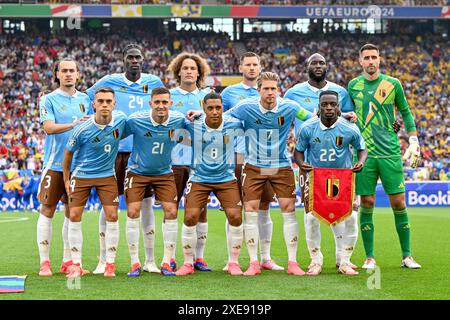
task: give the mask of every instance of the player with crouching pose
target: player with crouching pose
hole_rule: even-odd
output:
[[[119,142],[124,130],[126,122],[126,115],[120,111],[113,111],[115,105],[114,92],[110,87],[103,87],[96,90],[93,105],[95,115],[75,127],[64,154],[63,163],[63,175],[65,187],[69,196],[70,219],[68,235],[73,264],[67,277],[72,278],[80,277],[82,273],[81,263],[83,238],[82,234],[81,221],[84,208],[92,187],[95,187],[106,215],[106,229],[105,238],[107,254],[106,259],[105,277],[115,277],[115,260],[119,238],[119,228],[117,211],[119,203],[117,184],[114,172],[114,162],[118,152]]]
[[[184,223],[182,229],[182,242],[184,257],[184,264],[175,274],[179,276],[188,275],[194,273],[194,251],[196,247],[197,237],[196,229],[202,209],[206,206],[211,191],[216,195],[223,207],[229,224],[228,242],[231,246],[231,257],[229,258],[227,272],[234,276],[243,274],[238,262],[243,239],[242,210],[242,202],[234,171],[235,163],[234,147],[236,136],[244,134],[241,121],[228,115],[223,116],[223,108],[221,96],[214,92],[206,95],[203,100],[203,114],[195,120],[187,125],[191,138],[193,150],[192,164],[190,170],[190,176],[187,184]]]

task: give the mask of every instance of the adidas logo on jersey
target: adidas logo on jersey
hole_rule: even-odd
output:
[[[364,96],[362,92],[360,92],[355,96],[358,98],[363,98]]]
[[[319,137],[317,137],[312,141],[316,143],[321,143],[321,141]]]
[[[181,101],[179,102],[174,106],[178,107],[182,107],[183,105],[183,104]]]
[[[118,203],[119,201],[119,197],[115,197],[115,200],[114,198],[113,203]]]
[[[152,133],[150,131],[146,133],[143,135],[146,137],[152,137]]]
[[[92,142],[92,143],[96,143],[100,142],[100,138],[99,137],[95,137],[95,138]]]
[[[258,119],[254,122],[257,123],[255,124],[262,125],[262,121],[259,119]]]
[[[239,201],[237,205],[240,206],[242,206],[242,201]]]

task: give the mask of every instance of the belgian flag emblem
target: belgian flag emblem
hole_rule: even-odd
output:
[[[338,147],[342,146],[343,142],[343,137],[339,136],[337,136],[336,139],[336,146]]]
[[[280,116],[279,118],[278,116],[278,124],[279,126],[283,126],[284,124],[284,117]]]
[[[174,134],[174,130],[172,129],[168,131],[169,137],[171,139],[172,139]]]
[[[84,104],[81,103],[79,104],[80,110],[82,113],[85,113],[85,108]]]
[[[223,138],[223,144],[228,144],[229,140],[229,136],[228,135],[224,135]]]
[[[148,93],[148,84],[144,84],[143,87],[143,91],[144,93]]]
[[[119,129],[115,129],[113,132],[113,135],[114,139],[118,139],[119,137]]]
[[[326,184],[326,193],[328,198],[330,199],[335,198],[338,196],[339,192],[339,179],[335,178],[328,178]]]

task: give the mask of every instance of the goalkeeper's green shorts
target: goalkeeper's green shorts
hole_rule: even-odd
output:
[[[375,195],[378,178],[380,178],[384,189],[387,194],[405,193],[405,183],[403,171],[403,165],[401,157],[393,157],[391,158],[368,158],[362,171],[356,175],[356,193],[359,195]]]

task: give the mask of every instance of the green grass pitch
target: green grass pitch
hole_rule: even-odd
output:
[[[338,274],[334,264],[334,243],[331,230],[322,224],[322,250],[324,254],[324,271],[319,277],[298,277],[289,275],[284,271],[263,271],[262,275],[253,277],[233,277],[221,271],[226,261],[225,218],[222,212],[211,210],[209,214],[209,231],[205,255],[206,260],[215,271],[210,273],[196,272],[193,276],[179,277],[166,277],[156,274],[144,273],[140,278],[128,278],[129,258],[125,235],[126,212],[120,212],[120,244],[116,262],[117,278],[107,279],[100,275],[88,275],[81,278],[78,289],[69,289],[65,276],[57,274],[49,278],[41,278],[37,275],[39,264],[36,236],[37,213],[0,212],[0,275],[28,275],[25,293],[0,294],[0,299],[155,299],[206,300],[210,299],[231,300],[258,299],[267,300],[343,299],[450,299],[449,265],[450,257],[450,212],[449,208],[410,208],[409,213],[412,230],[412,242],[413,256],[422,266],[422,270],[408,270],[400,267],[400,248],[394,224],[394,218],[391,209],[375,209],[375,253],[381,273],[369,274],[361,268],[359,276],[351,277]],[[97,230],[98,214],[85,212],[83,219],[83,266],[92,271],[97,264],[98,244]],[[282,232],[282,218],[278,210],[274,209],[272,213],[274,228],[272,247],[272,258],[286,267],[287,255]],[[63,220],[61,213],[56,213],[53,225],[53,239],[51,251],[52,269],[54,273],[58,272],[62,256],[62,243],[61,228]],[[301,265],[305,270],[309,262],[305,239],[302,210],[297,209],[297,217],[299,222],[300,238],[298,258]],[[162,211],[156,210],[157,228],[156,257],[159,261],[162,256],[162,234],[161,229]],[[364,253],[361,236],[351,261],[361,266],[364,259]],[[248,265],[248,254],[244,246],[239,261],[244,272]],[[177,263],[182,264],[181,233],[180,227],[177,250]],[[143,262],[144,254],[141,238],[140,258]],[[25,216],[29,220],[15,221]]]

